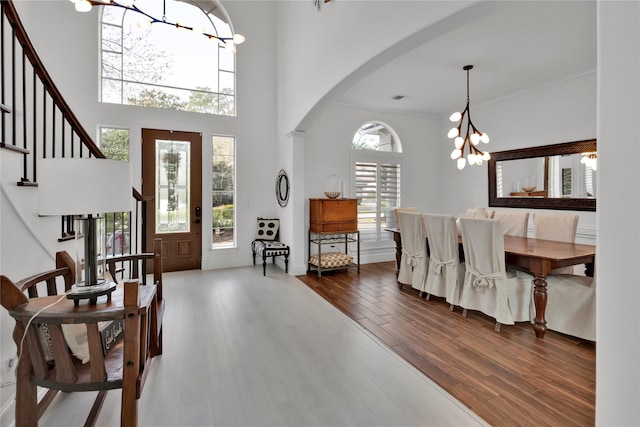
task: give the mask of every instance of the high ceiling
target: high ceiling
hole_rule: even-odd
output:
[[[508,6],[491,15],[474,20],[423,45],[379,68],[346,90],[338,99],[340,103],[379,110],[424,114],[443,114],[462,109],[466,100],[466,72],[461,68],[469,63],[475,67],[470,72],[470,98],[473,107],[572,78],[596,70],[596,1],[510,1]],[[392,100],[397,95],[406,96],[401,100]]]

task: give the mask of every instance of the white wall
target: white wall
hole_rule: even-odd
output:
[[[408,37],[477,1],[410,1],[400,0],[375,2],[375,8],[369,2],[351,1],[337,1],[324,5],[318,13],[308,0],[300,1],[278,1],[278,44],[281,48],[278,53],[279,118],[282,131],[306,130],[306,126],[299,127],[300,122],[322,97],[341,83],[343,79],[351,77],[353,72],[367,62],[377,57],[386,49],[385,60],[393,56],[398,56],[415,46],[415,42],[406,43],[402,46],[393,46],[398,42]],[[455,25],[464,20],[473,19],[475,15],[463,14],[447,25]],[[420,34],[423,43],[425,37],[433,37],[438,34]],[[436,33],[441,33],[445,28],[439,28]],[[482,14],[477,9],[475,16]],[[481,4],[482,9],[490,9]]]
[[[618,2],[600,1],[598,12],[598,169],[599,177],[597,267],[597,328],[598,346],[596,364],[596,424],[602,426],[640,426],[640,327],[640,289],[637,270],[640,258],[640,171],[634,164],[640,157],[640,145],[637,140],[640,133],[640,86],[638,78],[640,72],[640,2]]]
[[[305,227],[300,237],[306,241],[309,224],[309,205],[308,198],[324,197],[328,176],[334,174],[340,176],[345,185],[346,196],[355,197],[349,190],[350,176],[350,156],[352,140],[358,129],[367,122],[373,121],[385,123],[397,133],[403,149],[402,189],[401,199],[404,206],[416,206],[422,211],[440,210],[439,187],[439,166],[440,160],[437,155],[438,122],[434,117],[401,115],[396,113],[370,111],[342,105],[333,105],[321,113],[305,133],[305,163],[304,180],[306,184],[305,193]],[[362,263],[394,260],[395,248],[391,240],[387,251],[381,252],[368,252],[365,244],[361,249]]]
[[[473,113],[473,123],[482,131],[487,133],[492,141],[487,145],[481,144],[483,149],[491,152],[596,138],[596,71],[564,81],[553,83],[547,86],[515,96],[483,105],[475,105],[471,97],[471,109]],[[467,166],[461,171],[457,170],[456,163],[448,157],[453,149],[453,142],[445,136],[452,126],[447,117],[443,117],[440,122],[440,157],[444,160],[441,175],[441,198],[444,202],[445,212],[462,213],[469,207],[488,207],[488,176],[486,163],[481,166]],[[595,244],[596,216],[595,212],[577,212],[580,218],[578,225],[578,241]],[[528,210],[531,214],[539,210]]]

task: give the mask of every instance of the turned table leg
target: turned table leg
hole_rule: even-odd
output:
[[[536,310],[536,314],[533,327],[537,338],[543,338],[547,330],[546,323],[545,314],[547,303],[547,283],[545,277],[536,276],[533,281],[534,289],[534,301]]]
[[[395,243],[396,245],[396,267],[395,272],[397,277],[399,273],[399,267],[401,262],[402,254],[402,245],[400,232],[394,232],[393,234]]]

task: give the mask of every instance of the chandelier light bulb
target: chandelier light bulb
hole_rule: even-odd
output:
[[[461,157],[462,153],[463,152],[459,149],[454,149],[451,154],[451,158],[453,159],[457,159]]]
[[[467,156],[467,160],[469,165],[475,165],[476,163],[476,155],[472,153]]]
[[[459,136],[459,132],[458,128],[454,127],[455,128],[451,128],[448,133],[448,138],[454,138],[458,136]]]
[[[458,149],[462,148],[463,144],[464,144],[464,140],[459,135],[457,138],[456,136],[454,143],[456,148]]]
[[[478,144],[480,141],[480,137],[477,133],[473,133],[470,138],[473,145],[478,145]]]
[[[449,119],[451,122],[455,122],[460,120],[462,116],[460,112],[456,112],[452,114]]]
[[[482,159],[486,161],[490,160],[491,157],[489,152],[483,152],[482,157]]]
[[[236,53],[236,49],[235,45],[232,40],[228,40],[223,44],[225,44],[225,48],[229,50],[232,54],[234,54]]]
[[[488,135],[486,133],[482,133],[480,136],[480,141],[482,141],[484,143],[489,143],[490,140]]]
[[[147,18],[142,18],[144,19],[140,19],[137,23],[137,27],[142,30],[149,29],[151,28],[152,22]]]
[[[457,168],[460,170],[464,169],[466,163],[466,159],[462,157],[457,160]]]
[[[233,41],[236,45],[244,43],[246,40],[245,36],[241,34],[234,34],[233,37]]]
[[[92,9],[92,5],[86,0],[80,0],[75,2],[75,10],[79,12],[87,12],[91,10]]]

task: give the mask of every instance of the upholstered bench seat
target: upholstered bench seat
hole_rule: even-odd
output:
[[[268,242],[256,240],[252,242],[253,247],[252,248],[254,252],[261,256],[272,256],[283,255],[289,252],[289,248],[286,244],[279,242]]]
[[[309,260],[309,263],[321,269],[329,269],[345,267],[350,266],[353,262],[353,256],[346,254],[338,252],[330,252],[328,253],[323,253],[319,259],[318,255],[312,255]]]

